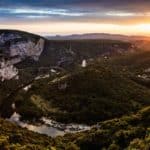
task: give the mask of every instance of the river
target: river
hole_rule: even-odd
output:
[[[40,120],[44,123],[36,123],[32,124],[27,122],[28,121],[24,122],[20,120],[21,116],[17,113],[15,111],[9,119],[7,119],[7,120],[16,124],[23,128],[27,128],[28,130],[42,134],[45,134],[52,137],[61,136],[62,136],[67,133],[73,133],[89,130],[91,129],[91,127],[86,125],[80,124],[72,124],[74,123],[68,124],[63,124],[55,121],[48,118],[42,117]]]

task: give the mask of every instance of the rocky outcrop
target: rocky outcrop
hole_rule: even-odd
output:
[[[10,57],[19,56],[23,59],[26,57],[30,57],[36,61],[38,61],[39,57],[41,54],[44,48],[44,41],[41,37],[41,39],[39,39],[37,43],[35,43],[31,41],[22,41],[16,42],[16,43],[11,45],[10,48]]]
[[[4,44],[6,42],[10,40],[17,39],[21,38],[21,36],[17,34],[11,33],[4,33],[6,32],[0,34],[0,44]]]
[[[12,79],[13,78],[18,75],[18,69],[13,66],[13,62],[11,65],[10,62],[5,62],[4,60],[0,62],[0,77],[1,81],[8,80]]]
[[[45,40],[44,39],[37,36],[38,37],[33,37],[32,35],[19,32],[18,33],[9,31],[3,31],[5,32],[0,32],[0,75],[1,81],[13,79],[18,73],[18,69],[14,66],[27,58],[33,59],[31,60],[35,61],[38,61],[41,54],[44,49]]]

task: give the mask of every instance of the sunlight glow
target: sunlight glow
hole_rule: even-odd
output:
[[[138,27],[136,28],[140,28],[138,29],[144,32],[150,32],[150,24],[141,24],[136,26]]]
[[[106,14],[106,15],[111,16],[116,16],[123,17],[127,17],[136,16],[138,14],[126,12],[109,12],[107,13]]]
[[[138,12],[134,13],[136,12],[124,12],[114,11],[110,11],[112,12],[107,12],[106,15],[109,16],[123,17],[143,17],[141,16],[145,17],[149,17],[150,16],[150,12],[144,12],[146,13]]]
[[[130,35],[150,35],[150,24],[144,24],[130,25],[126,25],[108,24],[90,23],[73,23],[67,22],[69,23],[63,22],[65,23],[56,22],[54,23],[50,22],[46,22],[48,23],[42,22],[44,23],[21,24],[4,25],[0,25],[0,28],[3,29],[16,29],[23,30],[35,33],[42,34],[49,34],[53,35],[58,34],[64,34],[83,33],[110,33]],[[47,29],[45,32],[45,28]]]

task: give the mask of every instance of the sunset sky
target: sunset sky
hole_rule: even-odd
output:
[[[94,33],[112,33],[116,34],[139,35],[150,35],[150,0],[0,0],[0,29],[16,29],[23,30],[35,33],[44,35],[67,34]]]

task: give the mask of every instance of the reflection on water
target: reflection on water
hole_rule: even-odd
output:
[[[28,130],[36,132],[41,134],[45,134],[52,137],[61,136],[62,136],[66,133],[63,131],[61,131],[56,128],[53,127],[49,127],[45,125],[36,126],[38,125],[26,124],[24,123],[19,126],[29,129]]]
[[[86,125],[80,124],[76,124],[70,123],[72,124],[67,124],[59,123],[53,120],[43,117],[41,119],[45,124],[56,128],[64,131],[67,133],[70,133],[71,131],[71,133],[83,131],[88,130],[90,130],[91,127]]]
[[[15,112],[13,114],[8,120],[15,123],[24,128],[27,128],[28,130],[36,132],[41,134],[45,134],[52,137],[61,136],[62,136],[66,133],[72,133],[88,130],[90,130],[91,127],[90,126],[75,124],[62,124],[47,118],[43,117],[41,119],[44,123],[45,124],[35,125],[20,121],[21,115]]]

